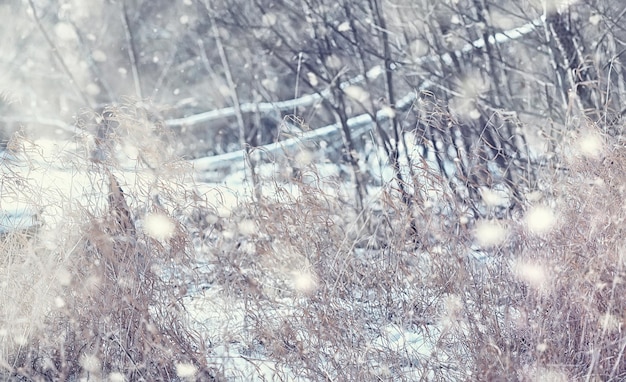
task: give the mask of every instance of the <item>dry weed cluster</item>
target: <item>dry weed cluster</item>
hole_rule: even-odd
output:
[[[540,175],[541,191],[527,190],[526,199],[505,217],[468,218],[467,208],[448,192],[445,180],[434,173],[423,177],[423,185],[440,193],[424,193],[421,202],[407,206],[391,183],[382,187],[361,211],[355,211],[341,177],[321,177],[315,163],[301,165],[297,176],[260,178],[265,188],[260,199],[227,209],[215,198],[194,190],[181,163],[174,160],[163,146],[164,136],[135,108],[115,110],[111,118],[119,126],[108,136],[105,156],[67,160],[70,171],[87,172],[92,188],[88,197],[61,200],[56,203],[64,210],[62,221],[42,226],[37,233],[13,232],[2,238],[0,301],[0,377],[9,380],[249,380],[266,374],[268,380],[379,380],[618,380],[626,378],[624,324],[624,194],[626,153],[621,142],[596,133],[596,150],[563,151],[561,160]],[[210,296],[218,296],[242,317],[241,323],[216,332],[202,330],[216,326],[192,320],[186,301],[207,299],[208,309],[222,309]],[[2,176],[6,193],[31,183],[15,174]],[[219,356],[219,349],[253,367],[238,370]],[[133,180],[116,152],[134,153]],[[43,204],[50,189],[31,189],[29,195]]]
[[[180,379],[181,370],[191,370],[202,380],[212,378],[198,334],[188,329],[181,300],[185,292],[183,278],[170,277],[189,265],[188,235],[174,217],[185,206],[180,204],[186,166],[171,159],[162,144],[164,137],[136,108],[121,108],[107,114],[118,127],[101,142],[87,140],[81,133],[77,138],[79,150],[73,156],[49,158],[22,138],[13,142],[13,155],[43,173],[42,178],[57,178],[52,185],[36,183],[37,173],[30,177],[15,173],[3,177],[3,202],[27,197],[42,209],[42,226],[38,233],[15,231],[4,237],[1,244],[0,325],[0,380],[76,380],[147,381]],[[87,115],[79,122],[86,130],[103,123],[102,118]],[[124,165],[133,164],[132,177],[125,176]],[[71,183],[71,192],[66,192],[64,182]],[[7,162],[2,164],[10,171],[12,164]],[[156,219],[157,227],[149,226]]]

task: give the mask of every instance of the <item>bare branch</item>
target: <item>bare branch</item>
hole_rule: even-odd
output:
[[[131,31],[130,26],[126,4],[126,0],[121,1],[122,11],[122,22],[123,22],[129,58],[136,96],[139,100],[143,99],[143,95],[137,61],[137,57],[138,57],[135,44],[135,40]]]
[[[54,56],[56,57],[64,72],[68,77],[77,94],[79,95],[85,105],[93,107],[92,103],[80,87],[71,71],[65,62],[65,61],[59,52],[58,48],[49,35],[45,29],[39,17],[35,6],[32,0],[28,0],[28,3],[31,10],[36,23],[38,27],[49,46]]]

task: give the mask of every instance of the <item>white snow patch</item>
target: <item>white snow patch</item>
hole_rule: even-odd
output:
[[[486,205],[491,207],[500,206],[508,206],[510,203],[510,195],[508,191],[503,188],[494,188],[480,187],[479,191],[483,200]]]
[[[292,273],[292,281],[294,289],[299,293],[307,295],[313,292],[317,287],[317,279],[314,273],[309,270],[297,270]]]
[[[237,225],[238,231],[241,235],[248,236],[254,235],[258,230],[256,224],[253,220],[247,219],[245,219],[240,221]]]
[[[362,104],[368,101],[369,99],[369,94],[366,90],[359,86],[354,85],[350,85],[343,89],[346,94],[349,97]]]
[[[186,363],[179,363],[175,365],[176,369],[177,377],[182,378],[190,378],[195,377],[198,371],[195,365]]]
[[[340,32],[346,32],[351,30],[350,23],[347,21],[345,21],[343,22],[337,26],[337,30]]]
[[[126,380],[125,375],[119,372],[113,372],[109,374],[108,379],[109,382],[125,382]]]
[[[101,363],[98,357],[94,355],[88,354],[83,354],[80,358],[79,362],[82,368],[87,371],[91,373],[96,373],[100,372],[101,368]]]
[[[173,237],[175,232],[175,225],[173,221],[167,216],[161,213],[148,213],[144,218],[143,224],[143,228],[146,234],[151,237],[157,240],[167,240]]]
[[[596,159],[600,157],[602,153],[604,148],[604,144],[600,135],[594,132],[587,132],[587,133],[579,137],[576,143],[576,147],[577,147],[581,155],[591,158]]]
[[[285,366],[269,360],[261,354],[248,355],[248,350],[243,348],[243,343],[248,341],[244,337],[246,330],[246,308],[243,302],[232,298],[220,292],[215,288],[211,288],[204,291],[185,298],[185,303],[186,310],[193,321],[203,333],[207,333],[212,336],[212,342],[220,344],[212,349],[211,353],[207,356],[209,362],[221,369],[227,381],[269,381],[274,380],[307,381],[306,379],[297,377],[294,371]],[[285,314],[277,309],[276,315]]]
[[[75,30],[70,23],[60,22],[55,25],[54,30],[55,35],[61,40],[68,41],[74,40],[78,37]]]
[[[107,61],[107,56],[105,52],[97,49],[92,52],[92,57],[95,62],[97,62],[101,63]]]
[[[372,348],[384,352],[392,351],[396,353],[403,354],[411,364],[418,365],[423,365],[425,360],[430,358],[434,349],[432,344],[421,334],[413,331],[408,330],[396,324],[390,324],[383,327],[380,332],[380,336],[372,342]],[[417,370],[422,370],[418,366]]]
[[[540,291],[546,290],[549,280],[545,265],[536,262],[520,259],[513,263],[513,270],[517,278],[525,282],[530,286]]]
[[[534,234],[539,235],[546,234],[555,226],[557,219],[554,212],[551,208],[544,206],[535,206],[529,210],[526,214],[525,219],[526,226],[529,231]]]
[[[500,224],[492,221],[487,221],[483,220],[476,223],[475,230],[475,237],[480,245],[484,247],[489,247],[496,246],[504,242],[506,238],[507,234],[507,229]]]

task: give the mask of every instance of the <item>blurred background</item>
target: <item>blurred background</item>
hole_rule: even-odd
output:
[[[393,169],[392,179],[409,184],[410,172],[400,162],[401,152],[414,148],[454,185],[460,199],[474,200],[482,187],[503,187],[516,192],[538,188],[535,171],[550,161],[563,137],[594,122],[613,137],[622,134],[621,116],[626,109],[623,60],[626,37],[623,20],[626,8],[620,0],[585,1],[431,0],[358,0],[99,1],[5,0],[0,6],[1,31],[0,84],[0,131],[5,146],[16,130],[31,138],[69,139],[80,129],[99,135],[97,125],[85,123],[92,115],[103,116],[108,108],[130,102],[142,109],[146,119],[169,130],[176,153],[189,159],[203,158],[262,146],[295,137],[310,141],[328,161],[344,166],[361,189],[373,179],[366,164],[374,153]],[[356,129],[350,118],[366,116],[365,128]],[[310,131],[334,124],[332,131],[311,136]]]

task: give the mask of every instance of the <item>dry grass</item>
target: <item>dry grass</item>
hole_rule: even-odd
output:
[[[61,189],[36,188],[29,179],[22,179],[21,193],[40,197],[41,203],[50,203],[47,193],[58,192],[62,196],[49,208],[60,207],[64,213],[50,218],[39,234],[25,242],[17,233],[2,240],[2,276],[0,312],[1,336],[0,367],[5,378],[28,380],[76,380],[85,378],[95,380],[179,380],[182,370],[195,370],[190,374],[206,380],[214,375],[207,364],[200,335],[189,330],[181,303],[185,281],[172,276],[189,265],[191,252],[186,231],[177,221],[176,213],[184,208],[177,196],[183,191],[181,166],[160,149],[160,132],[151,128],[137,109],[113,110],[120,125],[108,142],[112,146],[135,147],[139,160],[135,161],[137,176],[133,183],[125,184],[121,164],[112,156],[104,161],[93,162],[87,157],[60,163],[69,174],[87,179],[93,188],[84,195],[62,195]],[[148,226],[149,219],[156,216],[168,223],[164,232],[162,223],[155,229]],[[157,174],[151,170],[156,164],[161,171]],[[80,182],[71,178],[57,181]]]
[[[104,199],[93,196],[85,201],[62,200],[68,211],[60,227],[46,227],[29,240],[19,232],[3,239],[0,292],[0,366],[3,377],[26,380],[168,380],[249,379],[260,376],[270,360],[274,380],[620,380],[626,378],[623,360],[626,341],[621,331],[624,321],[624,195],[626,152],[621,144],[600,135],[597,154],[586,149],[564,154],[558,170],[543,173],[543,198],[529,200],[506,218],[484,221],[467,219],[468,208],[447,192],[447,181],[434,174],[424,177],[423,187],[441,191],[436,195],[425,189],[419,204],[410,210],[391,185],[384,186],[357,217],[339,178],[265,178],[266,196],[252,204],[243,203],[229,213],[220,212],[217,202],[192,193],[184,179],[183,166],[158,147],[163,141],[160,131],[148,131],[138,110],[128,109],[120,112],[120,126],[110,142],[131,147],[150,158],[137,161],[136,172],[150,174],[133,182],[124,179],[114,158],[98,163],[83,163],[81,168],[90,168],[94,188]],[[200,333],[198,323],[192,323],[183,302],[188,290],[197,291],[201,280],[242,314],[242,322],[219,333]],[[233,370],[219,364],[215,348],[232,346],[253,371]],[[209,265],[202,275],[192,269],[200,259]],[[299,170],[316,176],[315,165]]]
[[[625,307],[620,299],[623,283],[624,147],[597,132],[605,143],[598,153],[578,148],[578,141],[563,142],[562,159],[538,174],[542,192],[526,188],[527,199],[506,217],[472,220],[467,218],[468,208],[444,191],[409,211],[391,186],[384,189],[364,213],[366,226],[358,226],[356,214],[340,195],[291,180],[287,183],[300,187],[296,197],[283,194],[279,203],[269,198],[243,208],[220,222],[212,232],[210,255],[217,275],[215,281],[233,301],[243,301],[245,320],[240,339],[250,361],[260,367],[264,358],[275,361],[274,372],[285,380],[296,377],[309,380],[622,380],[626,375],[622,361],[626,340],[621,333]],[[432,174],[424,179],[424,187],[447,190],[446,180]],[[412,237],[411,220],[419,233]],[[412,334],[421,339],[410,344]],[[394,338],[392,328],[401,328]]]

